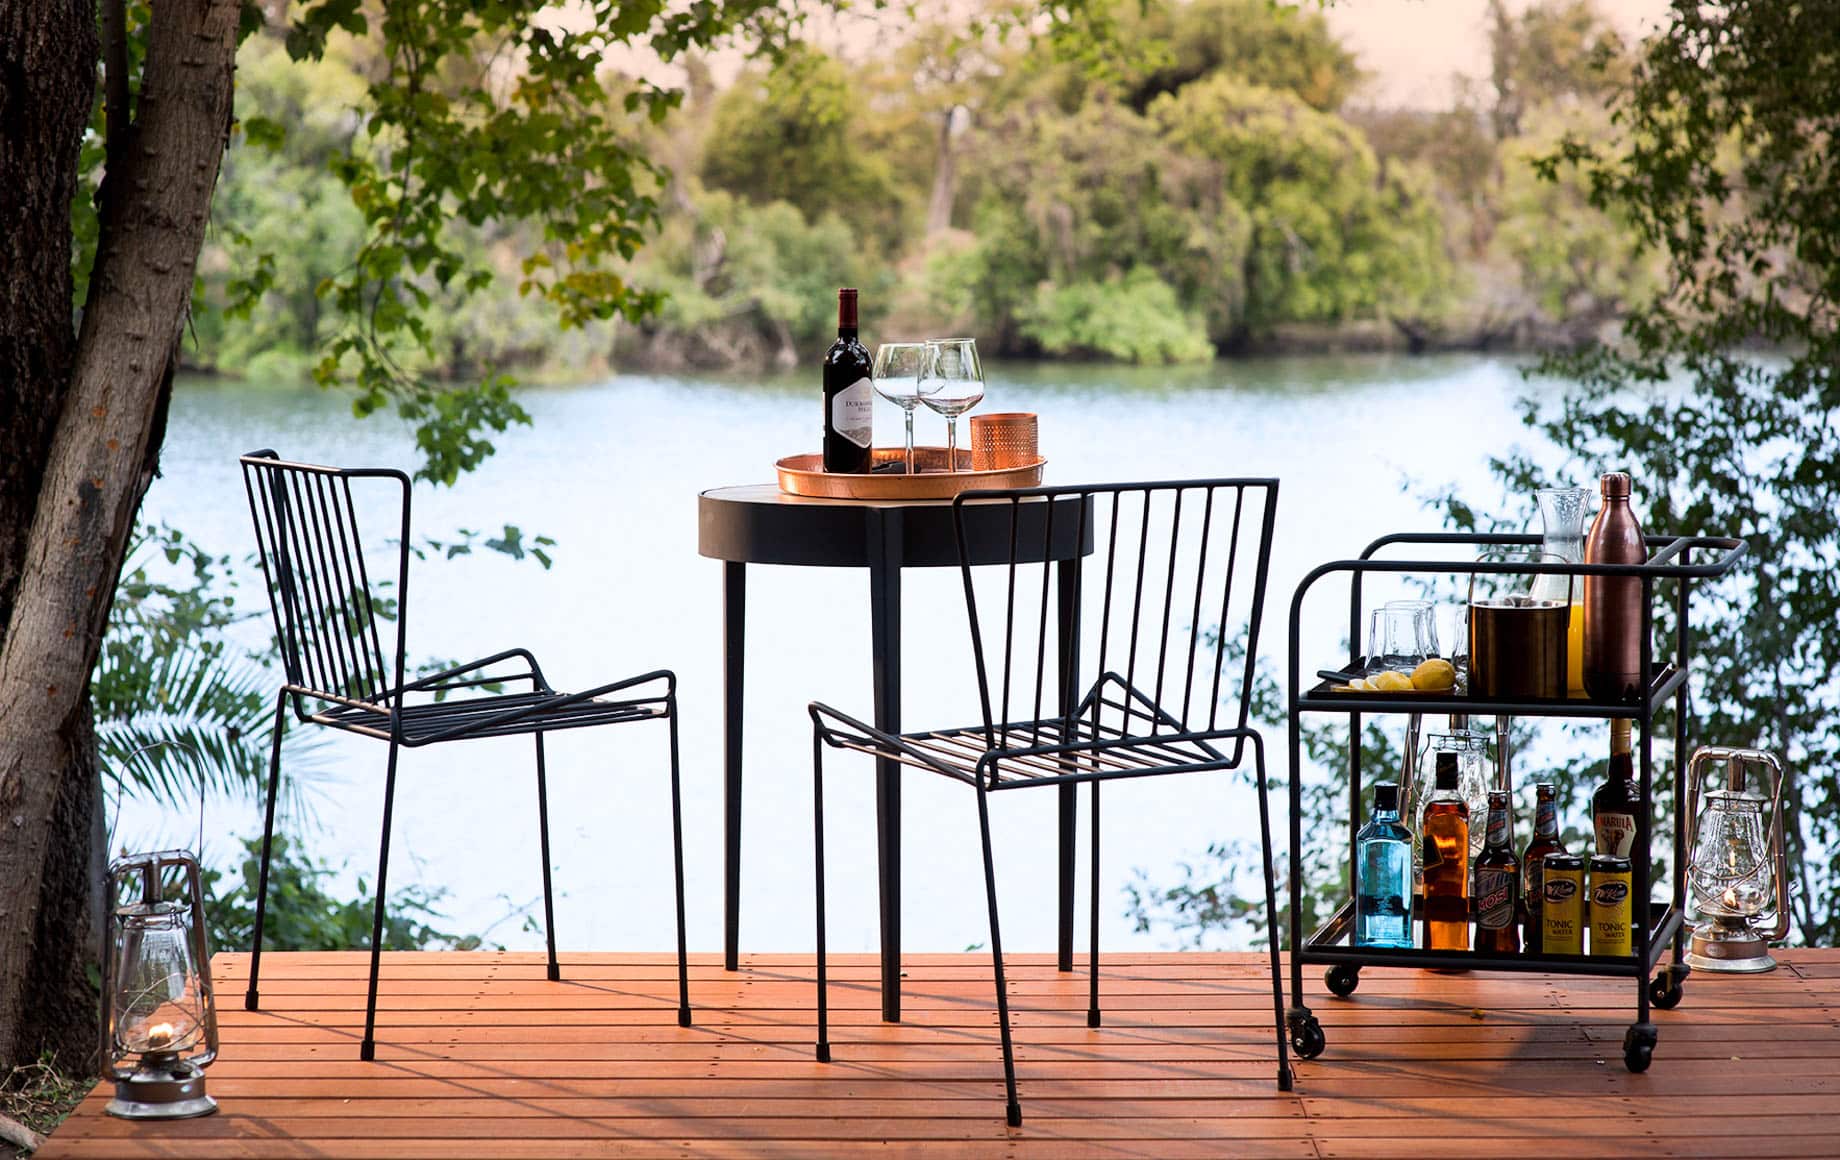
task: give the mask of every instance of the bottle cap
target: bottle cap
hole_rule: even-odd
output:
[[[1457,789],[1458,781],[1457,753],[1452,752],[1439,752],[1436,757],[1436,789]]]
[[[1631,480],[1628,474],[1621,472],[1611,472],[1603,475],[1601,479],[1601,494],[1606,498],[1627,498],[1631,493]]]
[[[1377,782],[1374,789],[1374,807],[1376,811],[1383,810],[1397,813],[1399,809],[1399,787],[1395,782]]]
[[[1549,782],[1540,782],[1536,784],[1536,797],[1551,797],[1556,796],[1556,787],[1555,783]]]
[[[854,288],[840,288],[838,292],[839,308],[839,327],[853,329],[858,326],[858,291]]]
[[[1507,809],[1509,796],[1506,791],[1497,790],[1492,790],[1487,792],[1490,809]]]

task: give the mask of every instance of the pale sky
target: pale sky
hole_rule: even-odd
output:
[[[1341,0],[1325,7],[1324,14],[1333,31],[1360,57],[1362,66],[1374,75],[1367,88],[1356,97],[1357,104],[1436,108],[1447,107],[1453,96],[1453,73],[1485,78],[1488,71],[1488,48],[1485,30],[1486,6],[1483,0]],[[1666,0],[1596,0],[1596,6],[1630,43],[1639,39],[1654,27],[1668,7]],[[1519,11],[1528,6],[1528,0],[1510,0],[1509,9]]]

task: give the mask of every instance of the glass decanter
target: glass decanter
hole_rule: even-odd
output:
[[[1413,797],[1414,809],[1413,828],[1416,833],[1423,833],[1423,811],[1431,796],[1430,771],[1435,770],[1439,752],[1456,753],[1458,772],[1458,793],[1468,808],[1472,819],[1485,819],[1488,815],[1488,792],[1493,781],[1488,739],[1486,735],[1469,731],[1466,719],[1452,717],[1451,732],[1430,734],[1423,757],[1416,765],[1418,783]],[[1470,834],[1471,865],[1481,854],[1486,836],[1486,826],[1472,823]],[[1415,879],[1422,882],[1423,850],[1415,845],[1414,857]]]
[[[1535,492],[1543,527],[1541,552],[1561,557],[1566,563],[1583,564],[1585,531],[1591,493],[1588,489],[1573,487],[1540,488]],[[1581,576],[1545,575],[1536,578],[1533,594],[1536,598],[1570,602],[1567,638],[1567,690],[1569,696],[1583,696],[1585,692],[1583,678],[1583,588]]]

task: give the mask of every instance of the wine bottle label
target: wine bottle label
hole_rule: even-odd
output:
[[[1479,927],[1492,930],[1506,929],[1513,924],[1515,916],[1515,875],[1512,871],[1496,868],[1478,868],[1476,876],[1477,888],[1477,922]]]
[[[1596,853],[1625,857],[1631,857],[1635,830],[1635,817],[1631,814],[1606,812],[1597,814],[1595,820]]]
[[[873,435],[872,420],[873,392],[871,379],[864,376],[832,397],[831,424],[836,433],[860,447],[871,447]]]

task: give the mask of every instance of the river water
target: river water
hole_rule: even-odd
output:
[[[721,566],[696,554],[696,494],[707,487],[769,480],[777,456],[816,447],[816,375],[787,379],[622,376],[585,386],[529,388],[521,397],[535,424],[497,438],[498,454],[452,489],[416,488],[416,532],[441,539],[459,527],[493,529],[508,523],[558,540],[552,570],[486,553],[417,564],[412,579],[410,659],[478,657],[515,644],[533,648],[557,688],[583,687],[663,666],[681,677],[690,947],[715,951],[721,936]],[[1530,389],[1512,362],[1474,357],[1318,357],[1168,369],[1036,364],[992,366],[984,409],[1039,411],[1048,483],[1248,474],[1282,478],[1264,653],[1282,673],[1287,598],[1304,571],[1390,530],[1436,527],[1420,496],[1451,486],[1482,509],[1532,510],[1491,481],[1486,458],[1532,438],[1516,417],[1515,398]],[[792,951],[812,946],[809,700],[870,711],[865,575],[845,570],[751,569],[742,948]],[[549,769],[559,942],[563,949],[666,949],[672,942],[668,785],[662,727],[560,733],[549,742]],[[481,931],[514,949],[541,946],[541,932],[506,914],[541,898],[530,743],[520,738],[406,751],[399,780],[390,883],[447,888],[448,930]],[[413,438],[393,417],[354,421],[344,398],[309,388],[195,381],[176,393],[163,465],[145,514],[178,525],[210,550],[244,556],[253,546],[236,454],[263,446],[307,462],[412,466]],[[1106,794],[1101,910],[1105,945],[1149,949],[1171,944],[1168,931],[1134,932],[1126,918],[1124,887],[1136,869],[1165,884],[1213,841],[1251,834],[1253,800],[1224,777],[1137,781]],[[973,797],[963,786],[916,774],[906,782],[905,941],[914,950],[956,951],[987,941]],[[306,786],[308,844],[352,881],[374,877],[384,745],[342,736],[315,751]],[[872,776],[868,760],[840,755],[827,782],[832,947],[872,950],[876,935]],[[1021,951],[1053,945],[1053,795],[996,798],[993,814],[1007,945]],[[971,679],[962,598],[949,569],[907,574],[905,720],[911,728],[943,724],[928,707]],[[206,854],[227,862],[236,837],[260,832],[256,802],[211,805]],[[123,813],[123,841],[180,839],[192,821],[138,802]],[[1341,635],[1332,597],[1306,625],[1307,668],[1333,656]],[[878,442],[899,444],[899,412],[879,405]],[[943,443],[942,421],[923,412],[920,441]],[[242,591],[251,612],[263,607],[253,572]],[[1272,755],[1282,761],[1282,731],[1271,729]]]

